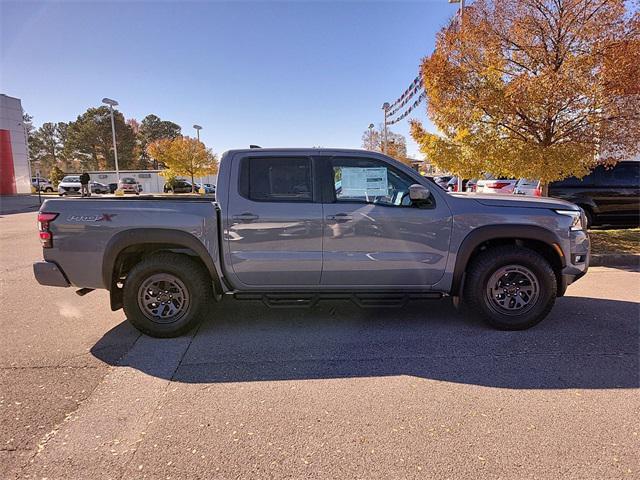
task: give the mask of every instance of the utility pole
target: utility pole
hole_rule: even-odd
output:
[[[465,0],[449,0],[449,3],[458,3],[460,4],[459,9],[459,20],[460,30],[462,29],[463,21],[463,13],[465,6]],[[459,174],[457,176],[457,190],[458,192],[462,192],[463,188],[463,180]]]
[[[115,100],[107,98],[103,98],[102,101],[104,104],[109,105],[110,111],[113,145],[114,151],[114,155],[116,174],[118,186],[115,192],[115,196],[121,196],[125,193],[120,189],[120,177],[118,161],[117,147],[116,136],[113,107],[118,106],[118,102]]]
[[[382,108],[384,112],[384,123],[383,136],[382,153],[385,153],[387,149],[387,131],[388,133],[387,124],[387,116],[390,105],[388,102],[385,102],[382,107]]]

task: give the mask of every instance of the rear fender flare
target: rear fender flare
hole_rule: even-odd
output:
[[[114,269],[119,254],[126,248],[141,244],[175,245],[192,250],[205,265],[213,281],[217,293],[222,291],[220,283],[220,274],[211,255],[202,242],[195,236],[186,232],[178,230],[153,228],[125,230],[113,236],[106,246],[102,266],[102,277],[103,283],[108,290],[112,290]]]

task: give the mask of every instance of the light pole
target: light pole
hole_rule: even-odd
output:
[[[121,192],[119,186],[120,178],[118,161],[116,137],[113,107],[118,105],[118,101],[104,97],[102,100],[102,103],[109,105],[110,109],[111,124],[112,128],[112,133],[114,153],[115,165],[118,187],[116,191],[116,195],[120,195],[124,192]]]
[[[200,131],[203,127],[199,125],[195,124],[194,123],[193,127],[196,131],[197,135],[197,140],[200,141]]]
[[[375,151],[375,146],[373,136],[373,132],[374,124],[372,123],[370,123],[368,127],[369,135],[369,143],[368,148],[373,151],[374,149]]]
[[[460,4],[459,9],[459,21],[460,29],[462,29],[463,21],[463,11],[465,7],[465,0],[448,0],[450,4],[451,3],[458,3]],[[462,192],[463,188],[463,180],[459,174],[457,176],[457,190],[458,192]]]
[[[387,115],[390,104],[386,101],[382,106],[382,108],[384,112],[384,121],[383,140],[382,153],[385,153],[387,146]]]

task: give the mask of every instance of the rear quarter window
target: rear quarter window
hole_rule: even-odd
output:
[[[576,187],[590,187],[594,185],[597,172],[593,170],[593,172],[581,179],[574,177],[570,177],[566,179],[559,181],[551,183],[550,187],[553,188]]]
[[[603,186],[632,187],[637,187],[640,182],[640,162],[621,162],[611,168],[603,167],[600,172],[600,178]]]

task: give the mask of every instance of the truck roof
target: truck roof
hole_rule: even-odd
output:
[[[222,155],[228,155],[238,153],[256,153],[260,152],[283,153],[325,153],[356,153],[360,154],[364,153],[369,154],[380,154],[380,152],[371,151],[363,149],[332,148],[299,147],[278,148],[274,147],[264,148],[260,147],[261,148],[255,148],[233,149],[227,151]]]

